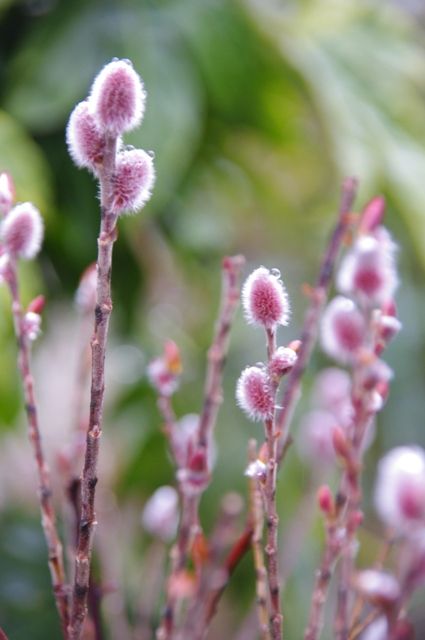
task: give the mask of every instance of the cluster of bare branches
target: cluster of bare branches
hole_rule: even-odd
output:
[[[317,499],[305,502],[310,512],[316,504],[324,525],[324,546],[320,565],[313,579],[304,640],[317,640],[323,633],[326,603],[335,599],[332,631],[337,640],[396,640],[414,638],[407,614],[410,597],[425,580],[425,453],[417,447],[401,447],[388,453],[379,464],[375,493],[375,506],[384,524],[383,545],[372,568],[357,567],[358,532],[362,525],[362,472],[375,431],[376,417],[388,397],[392,372],[381,356],[401,327],[393,300],[398,283],[395,245],[383,222],[385,202],[377,196],[358,213],[353,212],[357,183],[351,178],[344,181],[336,223],[322,260],[315,285],[307,289],[308,306],[298,340],[279,345],[278,327],[289,324],[289,298],[278,270],[258,267],[240,284],[245,262],[241,255],[223,259],[221,302],[212,343],[208,353],[201,415],[177,416],[172,402],[182,380],[181,354],[175,342],[167,340],[163,353],[149,364],[147,373],[158,397],[158,405],[175,470],[176,487],[160,487],[144,507],[143,524],[147,531],[170,547],[167,575],[163,583],[164,604],[156,633],[157,640],[200,640],[206,637],[222,595],[240,561],[251,550],[254,564],[257,626],[254,637],[269,640],[285,638],[284,585],[282,567],[283,550],[279,540],[278,474],[293,439],[291,428],[304,374],[317,341],[335,365],[318,373],[312,410],[305,416],[299,432],[300,450],[313,470],[311,492]],[[54,594],[64,639],[103,638],[99,604],[101,590],[92,577],[91,561],[96,522],[95,502],[99,450],[102,434],[105,381],[105,357],[112,303],[111,292],[112,256],[120,214],[141,208],[149,198],[154,179],[153,158],[142,150],[123,147],[121,135],[141,123],[145,98],[144,85],[128,61],[114,60],[95,79],[90,95],[73,110],[66,134],[70,152],[77,165],[88,168],[99,181],[101,213],[97,263],[83,275],[77,296],[85,319],[95,316],[89,352],[84,341],[81,347],[73,451],[66,477],[66,494],[72,507],[71,542],[74,566],[66,566],[57,526],[49,472],[43,449],[30,359],[31,343],[38,336],[44,300],[38,296],[24,311],[18,286],[17,261],[34,258],[40,247],[43,230],[40,214],[31,203],[16,204],[12,180],[6,173],[0,176],[1,237],[0,244],[0,275],[10,291],[29,434],[37,469],[40,506]],[[223,396],[222,378],[229,347],[231,329],[241,296],[246,321],[265,333],[264,362],[245,367],[236,383],[236,401],[249,419],[263,424],[264,442],[249,440],[247,469],[248,508],[245,515],[240,496],[226,494],[209,537],[205,533],[198,508],[211,482],[216,464],[214,433]],[[153,629],[124,621],[125,638],[149,637]],[[302,508],[291,527],[301,542],[306,518]],[[87,413],[83,405],[84,389],[90,377],[90,405]],[[333,283],[337,294],[328,299]],[[333,582],[336,597],[329,594]]]

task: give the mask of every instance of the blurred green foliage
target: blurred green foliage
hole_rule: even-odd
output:
[[[73,318],[72,297],[82,270],[95,259],[98,219],[96,185],[89,175],[74,168],[65,148],[64,131],[71,108],[84,98],[98,69],[114,56],[132,59],[148,90],[147,116],[141,128],[128,137],[128,142],[155,151],[157,180],[154,196],[143,215],[122,220],[114,261],[114,300],[113,341],[142,346],[145,360],[158,351],[166,337],[174,338],[182,348],[185,374],[176,409],[179,415],[200,410],[205,359],[218,303],[221,256],[242,251],[251,265],[264,264],[280,268],[292,298],[293,320],[283,340],[297,337],[305,305],[300,285],[313,281],[336,208],[341,176],[355,173],[361,182],[359,202],[381,191],[388,200],[388,224],[401,244],[400,259],[403,284],[398,299],[404,330],[387,356],[397,374],[371,457],[399,442],[425,442],[423,419],[425,408],[423,357],[425,344],[425,306],[423,283],[425,260],[425,84],[424,13],[416,15],[402,2],[319,0],[120,0],[11,0],[0,3],[0,167],[13,173],[19,200],[31,200],[42,210],[46,223],[46,240],[39,266],[22,269],[24,300],[42,291],[47,297],[45,340],[49,338],[58,304],[65,305]],[[0,620],[13,640],[58,637],[37,519],[5,502],[0,535]],[[117,382],[106,416],[106,437],[114,438],[124,452],[114,481],[119,503],[139,509],[156,486],[174,480],[153,395],[143,378],[128,384]],[[243,474],[248,436],[262,437],[256,427],[247,424],[234,404],[234,384],[242,366],[263,358],[263,338],[238,319],[225,375],[226,396],[217,431],[220,469],[202,504],[207,529],[212,526],[221,495],[230,490],[245,492]],[[0,296],[0,429],[6,432],[23,426],[7,295]],[[321,534],[318,526],[287,590],[287,639],[300,638]],[[223,608],[228,638],[234,633],[253,596],[250,562],[243,562]],[[290,522],[310,470],[300,467],[295,446],[281,475],[282,516],[284,525]],[[323,358],[315,357],[307,387]],[[142,562],[138,550],[129,552],[133,563]],[[214,637],[225,637],[219,623]]]

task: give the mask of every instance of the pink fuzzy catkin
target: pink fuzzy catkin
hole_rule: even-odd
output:
[[[43,237],[43,222],[39,211],[32,203],[27,202],[15,206],[6,217],[1,224],[0,233],[6,252],[13,256],[28,260],[36,256],[40,249]]]
[[[380,461],[378,467],[378,473],[375,490],[375,506],[384,523],[398,532],[404,534],[411,534],[418,530],[425,531],[425,451],[419,447],[402,446],[391,450]]]
[[[70,155],[77,166],[81,168],[85,167],[96,173],[98,165],[102,163],[105,149],[105,137],[98,127],[94,116],[90,111],[89,105],[88,101],[83,101],[76,105],[70,116],[66,132],[66,139]]]
[[[142,208],[150,196],[154,184],[155,176],[153,161],[150,155],[143,150],[135,149],[121,151],[117,156],[116,163],[116,170],[113,179],[113,200],[112,207],[115,212],[120,214],[126,211],[136,211]]]
[[[262,421],[272,417],[274,410],[274,398],[270,388],[269,382],[266,370],[256,366],[251,366],[243,370],[237,384],[236,393],[236,398],[239,405],[249,418],[255,421]]]
[[[129,61],[125,60],[114,60],[103,68],[95,79],[91,91],[89,101],[92,112],[100,129],[110,135],[117,136],[138,126],[142,119],[145,107],[145,92],[140,78]]]
[[[342,364],[352,362],[355,358],[364,342],[366,331],[366,324],[362,315],[352,300],[341,296],[336,296],[329,304],[325,310],[321,324],[321,342],[323,350],[331,357]]]
[[[279,277],[280,274],[275,274],[264,267],[259,267],[250,274],[242,288],[242,304],[247,321],[251,324],[259,325],[269,329],[275,328],[277,324],[287,325],[289,320],[289,315],[290,309],[288,297],[285,287]]]

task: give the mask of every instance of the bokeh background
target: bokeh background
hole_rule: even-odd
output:
[[[0,5],[0,168],[13,173],[19,200],[31,200],[42,210],[47,231],[40,260],[21,269],[24,301],[42,292],[47,298],[43,335],[36,345],[34,357],[43,431],[59,503],[64,492],[56,468],[59,453],[65,451],[71,436],[77,347],[83,330],[73,299],[81,272],[95,259],[98,222],[97,187],[91,176],[72,165],[63,139],[66,123],[74,104],[84,98],[97,71],[114,56],[131,59],[147,85],[147,114],[141,128],[127,137],[128,143],[154,151],[157,177],[154,197],[141,215],[122,219],[114,259],[114,309],[109,350],[107,399],[100,499],[106,506],[99,527],[99,545],[108,559],[107,578],[124,588],[124,605],[132,621],[137,623],[140,601],[153,590],[153,575],[161,576],[166,551],[155,546],[139,525],[142,506],[157,486],[174,482],[153,394],[145,377],[145,365],[169,337],[181,346],[184,368],[183,384],[175,403],[178,415],[200,411],[206,355],[219,300],[221,257],[243,252],[249,268],[262,264],[280,269],[292,299],[292,323],[280,336],[283,343],[297,337],[306,305],[301,284],[314,281],[324,244],[334,221],[342,176],[355,174],[361,182],[357,205],[380,192],[388,202],[387,223],[400,245],[399,261],[402,281],[397,297],[403,331],[388,351],[387,360],[396,371],[390,398],[380,417],[376,438],[369,453],[364,485],[369,524],[362,533],[361,563],[373,559],[378,528],[369,495],[377,457],[392,445],[415,442],[425,445],[425,297],[425,5],[419,0],[291,0],[1,0]],[[34,468],[26,436],[7,291],[0,294],[0,622],[12,640],[59,638],[34,490]],[[231,490],[246,495],[244,472],[248,437],[262,435],[235,407],[234,387],[241,368],[264,358],[264,336],[246,325],[238,314],[225,375],[226,394],[217,429],[217,473],[201,505],[206,531],[212,527],[222,495]],[[295,569],[285,594],[287,640],[301,637],[321,541],[321,524],[315,521],[312,534],[295,553]],[[222,606],[210,638],[255,638],[246,622],[254,596],[250,558],[241,564]],[[300,458],[295,441],[279,479],[282,528],[288,530],[302,496],[308,493],[312,470]],[[298,415],[309,404],[308,390],[325,357],[315,354]],[[105,614],[119,619],[122,603],[112,594]],[[411,610],[419,635],[424,632],[423,610]],[[127,639],[126,628],[114,633],[104,636]]]

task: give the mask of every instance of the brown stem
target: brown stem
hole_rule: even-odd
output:
[[[198,446],[208,449],[210,437],[215,427],[219,407],[222,402],[222,376],[229,343],[230,332],[236,310],[239,303],[239,277],[245,262],[243,256],[225,257],[222,266],[222,286],[221,303],[213,341],[208,353],[208,362],[204,392],[204,400],[198,428]]]
[[[56,605],[59,613],[64,638],[68,638],[67,629],[69,620],[68,599],[68,590],[66,585],[62,546],[57,530],[55,513],[52,500],[52,493],[49,468],[44,456],[38,418],[38,414],[34,390],[34,383],[31,368],[29,343],[23,327],[23,314],[20,300],[18,283],[15,263],[11,261],[7,279],[12,299],[12,307],[15,333],[18,341],[18,365],[23,387],[28,426],[28,432],[35,459],[38,478],[38,489],[44,534],[48,549],[48,560]]]
[[[167,599],[162,621],[157,633],[158,640],[169,640],[173,634],[175,623],[175,611],[178,600],[171,592],[177,576],[185,567],[193,540],[200,527],[198,511],[201,493],[208,487],[210,472],[208,465],[211,438],[216,422],[219,408],[222,402],[222,375],[228,348],[231,327],[239,300],[239,276],[245,260],[242,256],[224,257],[222,268],[222,286],[221,303],[212,344],[208,352],[208,361],[204,393],[204,400],[199,422],[195,453],[199,460],[204,461],[201,469],[196,469],[202,477],[202,484],[199,489],[194,491],[188,490],[184,476],[187,469],[178,469],[179,486],[182,499],[182,513],[177,542],[172,552],[173,559],[171,573],[168,580]],[[164,398],[159,398],[159,406],[165,421],[165,427],[168,432],[174,428],[174,417],[170,403]],[[172,437],[168,434],[173,455]]]
[[[110,314],[112,310],[111,291],[111,278],[113,245],[117,237],[116,223],[117,217],[112,208],[112,191],[116,149],[116,138],[108,138],[103,165],[99,175],[101,195],[101,222],[98,243],[96,308],[93,336],[91,341],[92,355],[91,392],[89,422],[86,440],[85,458],[81,484],[81,508],[75,566],[75,573],[70,628],[70,640],[79,640],[81,636],[85,617],[87,612],[87,599],[89,587],[90,567],[94,530],[96,525],[96,517],[94,505],[97,476],[97,465],[102,427],[105,377],[105,356]]]
[[[328,244],[320,269],[316,284],[312,293],[310,305],[306,313],[301,338],[301,343],[296,363],[289,373],[287,382],[280,405],[282,407],[277,416],[277,430],[279,434],[278,459],[280,463],[286,440],[289,434],[290,422],[299,397],[301,380],[309,360],[316,341],[320,316],[326,301],[336,259],[351,221],[349,216],[355,197],[357,189],[357,181],[353,178],[347,178],[343,181],[338,221]]]
[[[264,512],[259,478],[255,476],[249,479],[250,513],[253,525],[252,548],[256,580],[256,598],[257,614],[260,631],[261,640],[270,640],[267,581],[267,574],[264,559],[262,542],[264,525]],[[251,463],[257,459],[256,440],[251,440],[249,444],[249,459]]]
[[[276,487],[278,463],[277,462],[277,443],[278,439],[276,433],[273,418],[265,422],[268,456],[265,491],[267,543],[265,548],[265,552],[267,556],[267,571],[270,599],[270,628],[272,640],[281,640],[282,636],[282,623],[283,619],[281,611],[280,598],[280,588],[278,558],[278,527],[279,519],[276,504]]]

